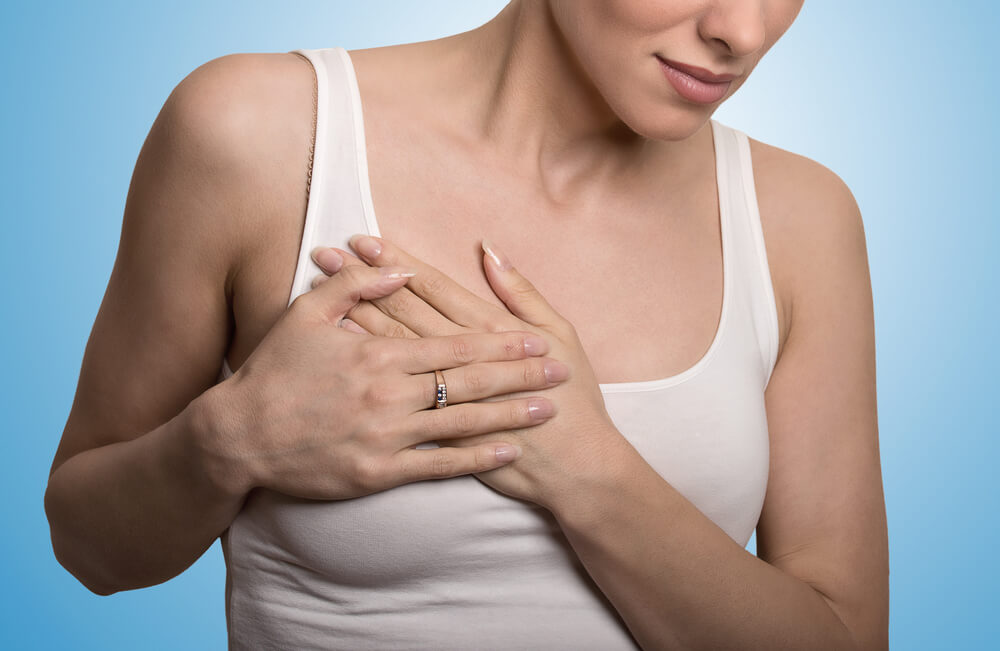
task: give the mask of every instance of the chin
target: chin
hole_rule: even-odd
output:
[[[682,141],[694,135],[707,126],[717,106],[692,106],[687,108],[668,103],[663,104],[645,106],[642,111],[630,116],[622,116],[623,120],[632,131],[648,139],[664,141]]]

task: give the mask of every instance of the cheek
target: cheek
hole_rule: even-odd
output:
[[[619,25],[631,27],[634,31],[645,33],[656,33],[661,32],[695,15],[704,8],[705,0],[608,0],[592,3],[601,7],[604,19]]]
[[[551,4],[553,16],[560,31],[583,69],[583,74],[591,79],[609,104],[615,104],[615,98],[625,93],[634,92],[643,85],[640,79],[646,64],[653,63],[652,54],[656,49],[656,37],[668,27],[669,12],[651,10],[664,2],[644,2],[640,0],[603,0],[591,1],[569,0],[552,0]]]
[[[656,38],[696,14],[705,0],[550,0],[550,6],[556,23],[577,52],[583,52],[591,48],[607,50],[624,45],[628,49],[644,48],[651,49]]]
[[[758,60],[781,38],[794,22],[804,4],[804,0],[775,0],[765,5],[766,42],[759,55]]]

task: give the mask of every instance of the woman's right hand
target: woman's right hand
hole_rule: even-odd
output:
[[[414,448],[417,444],[528,427],[545,421],[555,413],[555,405],[544,397],[525,397],[478,403],[471,402],[492,396],[552,387],[567,377],[566,366],[558,361],[542,357],[549,349],[545,340],[530,332],[471,333],[427,338],[381,337],[337,327],[344,315],[362,300],[387,296],[404,285],[413,271],[400,267],[380,268],[352,264],[311,291],[298,296],[233,376],[215,387],[223,391],[232,435],[222,442],[230,471],[235,463],[240,489],[246,491],[259,486],[298,497],[331,500],[357,497],[414,481],[445,478],[491,470],[511,462],[520,451],[499,440],[471,447]],[[448,389],[448,407],[435,409],[435,369],[443,371]],[[555,381],[547,381],[546,364]]]

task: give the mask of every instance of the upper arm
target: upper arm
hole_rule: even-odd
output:
[[[215,382],[233,328],[229,306],[233,279],[247,243],[240,238],[250,199],[244,190],[252,185],[252,152],[247,152],[247,131],[253,120],[253,107],[247,103],[245,55],[227,55],[204,64],[181,81],[168,97],[152,126],[138,156],[127,195],[119,245],[111,275],[84,352],[76,394],[50,473],[80,451],[140,436],[172,418]]]
[[[782,175],[782,205],[767,216],[773,241],[781,243],[779,253],[788,283],[790,324],[780,359],[774,369],[765,395],[771,446],[770,472],[766,496],[757,531],[758,557],[809,584],[824,597],[863,648],[888,648],[888,541],[878,442],[873,304],[863,223],[856,201],[844,182],[824,166],[799,156]]]

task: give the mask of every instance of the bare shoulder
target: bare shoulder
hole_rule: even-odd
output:
[[[826,166],[805,156],[754,139],[749,137],[757,197],[779,312],[781,350],[793,325],[796,300],[801,302],[810,294],[830,286],[833,274],[841,274],[846,268],[867,275],[868,264],[863,221],[856,199],[843,179]]]
[[[237,330],[230,355],[240,360],[248,355],[282,312],[291,288],[304,223],[309,189],[316,122],[316,74],[310,61],[300,54],[290,53],[236,53],[210,60],[192,72],[175,90],[185,108],[181,112],[192,129],[202,135],[198,140],[218,167],[217,175],[231,176],[226,201],[230,203],[229,213],[236,222],[227,225],[233,249],[231,306]]]
[[[193,158],[201,158],[212,167],[213,178],[219,186],[234,190],[226,199],[236,202],[229,213],[241,221],[241,228],[235,230],[255,239],[239,241],[242,253],[254,252],[266,238],[266,231],[274,226],[267,221],[288,215],[287,210],[304,209],[309,167],[309,156],[314,126],[314,73],[308,60],[295,53],[237,53],[222,56],[202,64],[177,85],[167,103],[177,105],[171,113],[177,120],[176,128],[180,133],[189,132],[183,141],[199,150]]]

